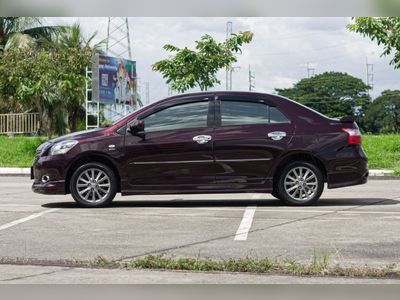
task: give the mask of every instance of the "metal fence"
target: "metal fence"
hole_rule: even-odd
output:
[[[0,114],[0,134],[5,134],[9,135],[18,134],[34,134],[38,131],[39,127],[39,113],[20,113],[16,114]]]

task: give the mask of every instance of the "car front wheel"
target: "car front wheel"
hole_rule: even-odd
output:
[[[323,175],[319,168],[313,164],[308,162],[292,162],[285,167],[280,175],[277,187],[277,194],[282,201],[289,205],[295,205],[302,206],[314,204],[320,197],[323,191],[324,185]]]
[[[71,194],[74,199],[80,206],[87,207],[103,207],[111,203],[115,196],[117,191],[117,180],[113,171],[106,165],[99,163],[87,163],[76,169],[71,178],[70,187]]]

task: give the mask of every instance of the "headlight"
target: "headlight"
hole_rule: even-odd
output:
[[[50,151],[50,155],[66,154],[64,153],[66,153],[75,146],[78,142],[79,141],[73,140],[67,140],[60,142],[53,145]]]

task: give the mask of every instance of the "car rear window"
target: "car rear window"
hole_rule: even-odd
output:
[[[275,107],[270,107],[264,103],[244,101],[236,101],[223,100],[221,103],[221,126],[244,125],[258,124],[281,123],[289,123],[290,121],[286,118],[284,114]]]

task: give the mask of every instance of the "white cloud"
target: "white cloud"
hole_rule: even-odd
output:
[[[222,41],[225,37],[226,21],[232,21],[234,31],[251,30],[255,35],[252,43],[243,47],[243,54],[238,57],[238,61],[236,65],[242,67],[233,74],[233,85],[235,90],[248,90],[248,67],[250,63],[256,74],[256,91],[272,91],[276,88],[290,87],[293,83],[307,76],[306,63],[312,63],[315,67],[317,74],[326,71],[342,71],[365,80],[366,76],[366,55],[374,66],[376,70],[374,96],[379,94],[384,89],[390,88],[394,89],[399,88],[398,73],[389,64],[390,58],[381,58],[380,54],[382,49],[368,39],[347,31],[345,26],[350,22],[350,18],[244,18],[129,18],[133,53],[134,58],[137,62],[138,74],[142,82],[150,82],[150,94],[153,101],[166,97],[168,89],[161,75],[152,71],[151,66],[155,61],[165,58],[168,54],[161,47],[168,42],[181,47],[187,46],[193,47],[195,40],[200,38],[204,34],[209,34]],[[98,39],[106,39],[107,25],[107,18],[48,18],[48,22],[54,24],[67,24],[79,21],[85,32],[90,33],[98,30]],[[220,72],[221,86],[216,88],[225,89],[225,77],[224,72]]]

